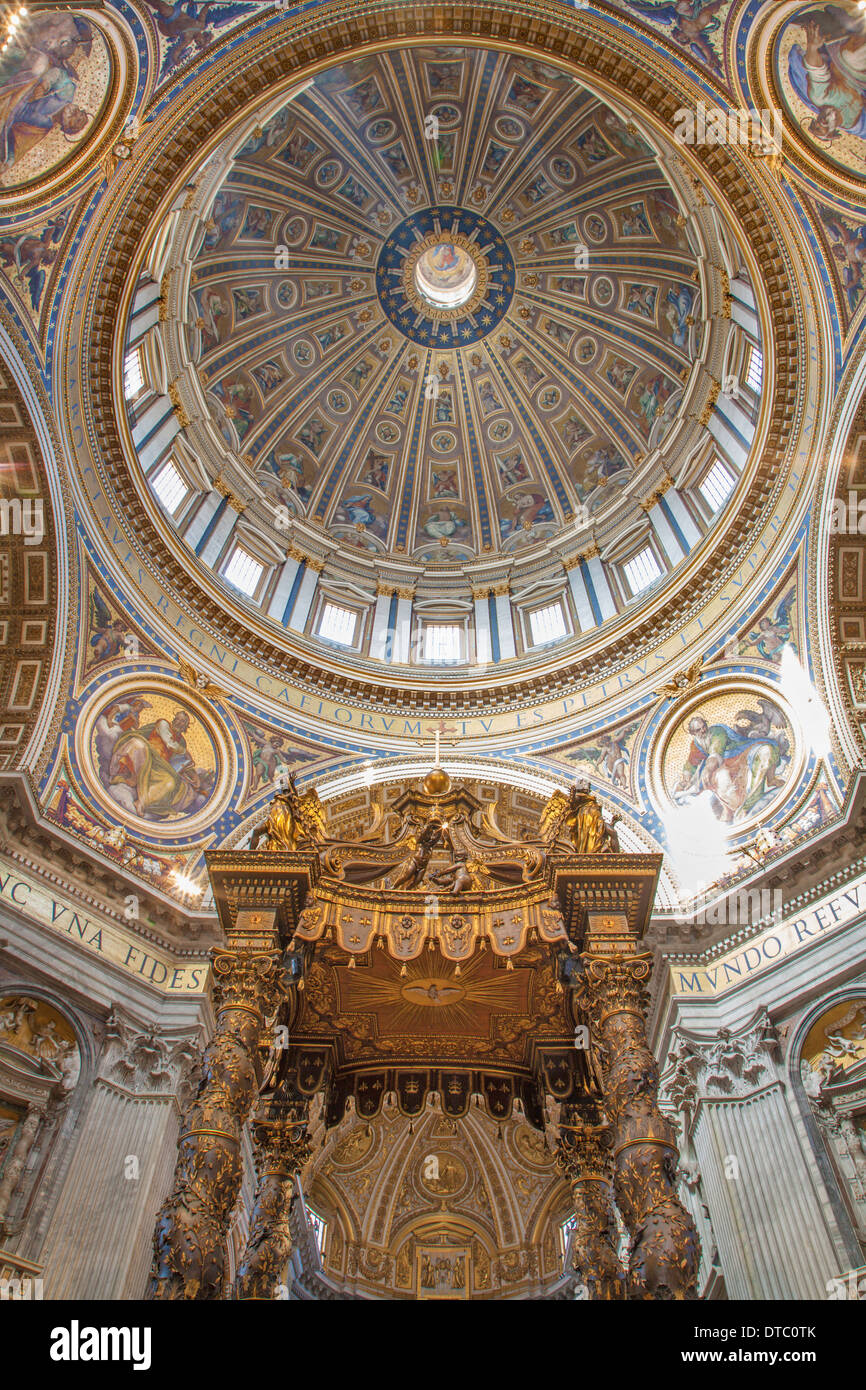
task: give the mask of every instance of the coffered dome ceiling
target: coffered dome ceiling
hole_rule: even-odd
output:
[[[162,283],[160,335],[151,345],[151,382],[164,377],[184,432],[177,458],[189,487],[225,498],[217,518],[157,507],[158,524],[181,533],[169,547],[218,602],[259,608],[297,652],[313,646],[332,659],[319,619],[330,586],[354,601],[355,656],[372,667],[411,665],[407,643],[376,642],[376,628],[406,621],[398,614],[372,616],[368,606],[383,592],[414,600],[416,615],[458,620],[475,602],[510,590],[508,602],[597,555],[595,575],[577,574],[585,611],[557,640],[567,650],[581,632],[611,624],[640,592],[611,569],[658,534],[650,586],[661,596],[693,562],[705,534],[739,498],[758,402],[740,408],[729,493],[716,502],[669,500],[680,516],[652,517],[653,506],[675,482],[694,487],[710,465],[711,425],[724,372],[744,359],[731,314],[731,281],[741,274],[755,338],[761,335],[738,241],[717,207],[709,205],[675,144],[556,66],[513,52],[432,44],[388,50],[333,66],[253,110],[190,175],[182,201],[152,236],[138,293],[152,275]],[[518,661],[529,646],[525,614],[501,612],[492,638],[478,613],[464,632],[460,666]],[[140,494],[158,475],[140,400],[120,422]],[[269,569],[258,594],[226,582],[226,556],[237,542]],[[276,569],[287,556],[325,573],[311,609]],[[138,297],[131,300],[123,342],[134,343]],[[228,537],[222,512],[227,503],[241,519]]]
[[[246,490],[322,526],[340,546],[375,556],[405,556],[420,567],[455,565],[486,555],[521,552],[572,528],[584,502],[593,518],[623,512],[623,494],[634,495],[645,458],[671,427],[702,335],[698,277],[680,206],[651,148],[634,127],[565,73],[537,61],[475,49],[432,47],[374,56],[326,71],[235,145],[191,269],[189,354],[196,360],[206,420],[243,459]]]

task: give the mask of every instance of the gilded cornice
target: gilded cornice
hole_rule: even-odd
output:
[[[182,430],[190,425],[190,418],[183,404],[177,382],[172,382],[168,388],[168,396],[179,425]],[[222,494],[231,500],[233,496],[228,490],[224,491],[224,485],[221,478],[216,478],[214,482],[214,488]],[[243,511],[245,504],[237,503],[236,509]],[[237,502],[236,498],[233,505]]]
[[[213,480],[213,489],[228,502],[231,507],[240,514],[246,510],[246,503],[239,498],[220,475]],[[173,388],[169,387],[169,394],[181,428],[184,428],[184,420],[188,424],[188,418],[179,400],[175,401],[171,394]]]
[[[165,272],[162,278],[160,286],[160,293],[158,301],[159,309],[159,322],[165,322],[169,317],[169,297],[171,289],[171,283],[174,272],[172,268]]]

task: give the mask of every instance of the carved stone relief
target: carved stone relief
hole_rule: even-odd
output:
[[[172,1037],[165,1032],[157,1033],[126,1019],[114,1009],[106,1022],[103,1051],[99,1067],[99,1079],[138,1096],[159,1096],[176,1095],[182,1110],[194,1094],[200,1076],[201,1049],[197,1042],[187,1036]]]

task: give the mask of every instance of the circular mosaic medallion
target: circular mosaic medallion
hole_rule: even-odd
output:
[[[379,144],[391,138],[396,129],[394,122],[388,119],[378,119],[371,122],[366,131],[367,137],[371,142]]]
[[[552,178],[558,182],[564,184],[569,184],[575,181],[576,177],[576,172],[575,167],[571,161],[564,157],[557,157],[550,162],[549,169]]]
[[[331,410],[339,414],[345,414],[350,408],[350,401],[347,395],[342,391],[335,390],[329,393],[328,398],[328,405]]]
[[[507,311],[515,289],[514,259],[501,235],[491,223],[472,211],[449,206],[412,214],[393,230],[382,249],[377,266],[377,290],[382,308],[389,319],[410,341],[430,346],[465,346],[482,338],[496,328]]]
[[[855,0],[843,0],[843,4],[807,5],[788,10],[773,40],[772,51],[775,80],[785,111],[800,139],[823,160],[861,181],[866,175],[866,124],[864,120],[864,98],[866,94],[866,74],[864,70],[863,7]],[[763,138],[770,142],[774,133],[771,121],[767,119]],[[781,128],[777,136],[781,149]]]
[[[441,431],[432,436],[431,441],[432,446],[437,452],[446,453],[454,450],[457,444],[456,435],[446,431]]]
[[[498,135],[503,139],[511,143],[515,143],[523,138],[525,131],[523,124],[519,121],[512,117],[501,117],[496,122],[496,130]]]
[[[533,1129],[529,1125],[523,1124],[516,1129],[513,1138],[514,1145],[521,1158],[532,1165],[543,1168],[551,1168],[554,1162],[554,1156],[546,1146],[544,1135]]]
[[[294,217],[287,222],[282,231],[282,240],[291,245],[299,243],[305,235],[307,230],[307,222],[302,218],[298,217]]]
[[[461,114],[459,108],[449,104],[441,104],[434,108],[432,113],[438,120],[440,125],[448,127],[456,125],[461,120]]]
[[[368,1158],[374,1145],[375,1139],[375,1133],[370,1126],[359,1125],[336,1145],[332,1155],[334,1163],[341,1167],[351,1167]]]
[[[493,441],[497,443],[503,442],[509,438],[512,432],[513,428],[511,421],[507,420],[501,420],[493,423],[488,427],[488,437]]]
[[[697,803],[706,806],[727,835],[739,835],[762,818],[789,792],[803,768],[802,742],[788,706],[779,690],[759,682],[740,680],[736,685],[708,692],[701,688],[669,714],[653,750],[652,785],[663,806],[694,809]]]
[[[67,166],[101,129],[117,84],[117,62],[107,38],[91,19],[65,12],[66,6],[51,6],[48,13],[33,13],[18,29],[12,15],[4,15],[5,42],[2,51],[3,154],[0,163],[0,188],[13,190],[46,179]],[[114,148],[117,158],[129,158],[129,146],[122,141]],[[28,13],[22,8],[19,17]]]
[[[465,1186],[468,1178],[468,1172],[461,1158],[456,1155],[440,1149],[427,1154],[419,1163],[418,1176],[421,1186],[428,1192],[437,1197],[453,1196]]]
[[[614,295],[614,288],[610,279],[602,276],[597,278],[593,283],[591,291],[592,297],[596,303],[602,306],[607,306],[613,301]]]
[[[90,787],[115,816],[151,836],[187,834],[205,824],[211,825],[225,799],[234,770],[228,745],[211,710],[171,682],[146,681],[139,684],[125,678],[99,690],[83,709],[76,731],[76,753]]]
[[[389,421],[384,421],[379,423],[376,429],[377,438],[382,442],[387,443],[394,443],[400,436],[400,429]]]
[[[316,172],[315,176],[317,184],[323,187],[327,187],[334,183],[340,177],[342,170],[342,166],[339,162],[330,160],[322,164]]]
[[[606,239],[608,229],[605,221],[600,215],[592,214],[583,219],[583,228],[585,236],[591,241],[598,243],[602,242]]]

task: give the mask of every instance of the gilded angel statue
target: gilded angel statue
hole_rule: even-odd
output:
[[[303,843],[314,843],[324,839],[325,825],[324,810],[315,788],[299,794],[293,775],[289,773],[286,787],[277,793],[270,803],[268,817],[255,828],[250,838],[250,848],[280,851],[294,851]]]
[[[569,839],[576,853],[584,855],[620,852],[620,845],[616,826],[619,816],[614,816],[610,822],[605,821],[600,803],[592,792],[588,781],[582,780],[571,787],[568,793],[556,791],[541,814],[541,835],[550,847],[559,839]]]

